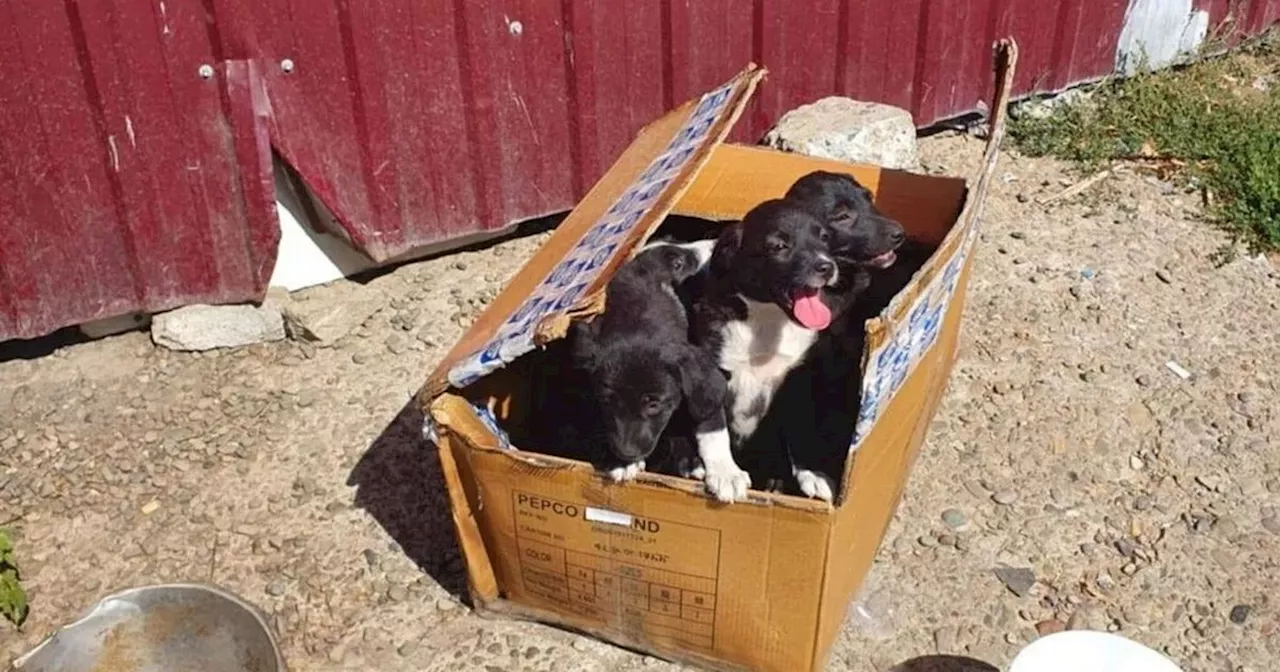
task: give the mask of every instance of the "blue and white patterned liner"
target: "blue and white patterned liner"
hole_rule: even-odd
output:
[[[977,228],[976,222],[980,212],[976,210],[972,214],[974,223],[943,268],[917,298],[907,313],[906,325],[897,325],[892,337],[870,355],[863,379],[861,404],[851,449],[856,450],[864,438],[869,435],[881,413],[889,404],[914,369],[936,342],[942,325],[957,287],[959,277],[975,240]]]
[[[593,225],[561,261],[497,330],[494,337],[480,350],[459,361],[448,373],[449,383],[458,389],[467,386],[534,348],[533,333],[535,326],[546,316],[571,308],[598,276],[601,269],[617,252],[621,242],[649,210],[708,138],[713,125],[728,109],[733,92],[743,80],[736,78],[727,84],[702,96],[697,106],[664,150]]]

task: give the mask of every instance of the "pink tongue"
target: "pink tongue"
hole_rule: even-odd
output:
[[[809,329],[817,331],[823,330],[830,325],[832,317],[830,309],[822,302],[819,291],[805,294],[797,293],[793,298],[793,313],[796,320],[803,326]]]

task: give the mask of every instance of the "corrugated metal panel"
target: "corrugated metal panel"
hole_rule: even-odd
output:
[[[265,97],[260,81],[255,87],[262,114],[254,114],[255,80],[247,64],[219,64],[212,55],[202,9],[197,3],[156,4],[150,0],[129,0],[57,3],[38,0],[0,0],[0,219],[0,339],[39,336],[66,325],[139,310],[161,310],[193,302],[227,302],[260,297],[268,278],[278,238],[274,217],[265,124]],[[208,80],[198,76],[200,64],[217,64]]]
[[[0,237],[0,338],[37,335],[68,324],[138,310],[158,310],[190,302],[238,301],[262,294],[278,240],[271,201],[266,122],[272,143],[339,219],[352,243],[381,262],[417,247],[486,232],[573,206],[650,118],[729,79],[749,60],[764,64],[772,73],[733,135],[735,141],[754,141],[786,110],[823,96],[839,94],[906,107],[922,125],[977,109],[991,95],[991,44],[1011,34],[1021,47],[1016,94],[1054,90],[1112,73],[1129,0],[817,0],[801,3],[790,0],[482,0],[430,3],[417,0],[116,0],[0,0]],[[1194,0],[1228,43],[1264,30],[1280,16],[1280,0]],[[194,76],[203,62],[216,66],[211,81]]]
[[[451,11],[431,11],[409,0],[370,0],[351,13],[345,0],[324,3],[305,13],[290,13],[288,0],[226,0],[254,20],[257,52],[296,60],[295,74],[271,73],[269,86],[276,111],[274,142],[346,227],[351,240],[382,261],[418,246],[506,227],[518,221],[569,208],[601,174],[647,120],[732,76],[748,60],[764,64],[772,72],[733,138],[753,142],[787,110],[826,95],[840,94],[907,107],[921,126],[978,109],[991,96],[991,46],[998,37],[1014,35],[1022,51],[1016,94],[1052,91],[1112,73],[1128,0],[901,0],[891,3],[874,0],[669,0],[627,3],[583,0],[454,2]],[[1280,0],[1198,0],[1218,24],[1233,16],[1236,29],[1254,35],[1274,20]]]

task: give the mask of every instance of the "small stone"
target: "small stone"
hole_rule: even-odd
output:
[[[1272,494],[1280,494],[1280,479],[1273,479],[1266,482],[1265,487],[1268,492]]]
[[[398,654],[403,657],[408,657],[413,655],[420,647],[419,641],[409,641],[404,643],[396,649]]]
[[[1261,519],[1261,526],[1267,531],[1275,535],[1280,535],[1280,518],[1272,516]]]
[[[957,629],[954,627],[944,627],[937,629],[934,633],[934,639],[936,651],[941,654],[946,654],[956,651]]]
[[[1016,198],[1019,203],[1026,203],[1030,201],[1030,197],[1024,192],[1019,192],[1016,194]]]
[[[586,637],[576,637],[572,643],[572,648],[580,652],[585,652],[591,649],[591,643]]]
[[[999,491],[992,495],[991,499],[996,503],[1002,505],[1010,505],[1014,503],[1018,500],[1019,496],[1016,491],[1006,489]]]
[[[1131,468],[1136,471],[1141,470],[1145,467],[1145,462],[1140,456],[1134,455],[1130,457],[1130,461],[1129,463]]]
[[[959,552],[967,552],[971,546],[968,537],[961,536],[956,538],[955,547]]]
[[[1221,484],[1218,478],[1212,475],[1197,475],[1194,480],[1198,484],[1202,487],[1212,492],[1218,492],[1221,488]]]
[[[1056,619],[1048,619],[1036,623],[1035,628],[1039,636],[1045,636],[1059,632],[1065,631],[1067,628],[1066,624]]]
[[[287,591],[287,586],[283,581],[277,580],[269,583],[266,587],[266,592],[270,595],[276,597],[283,596]]]
[[[1136,549],[1136,545],[1132,540],[1122,537],[1115,542],[1115,546],[1117,550],[1122,557],[1129,558],[1133,556]]]
[[[160,504],[157,500],[152,500],[142,506],[141,511],[144,515],[150,515],[156,511],[160,508]]]
[[[408,597],[408,591],[404,586],[396,585],[392,585],[388,590],[387,594],[389,599],[390,599],[394,602],[404,602]]]
[[[993,571],[997,578],[1013,593],[1019,597],[1027,595],[1035,584],[1037,579],[1033,571],[1029,568],[1015,568],[1002,566],[994,569]]]
[[[353,363],[360,365],[364,364],[368,362],[369,358],[367,354],[362,352],[357,352],[352,354],[351,359]]]
[[[445,613],[453,611],[458,607],[458,603],[451,599],[444,598],[437,600],[436,605],[437,610]]]
[[[1166,269],[1162,268],[1157,270],[1155,274],[1158,279],[1167,284],[1172,284],[1172,274]]]
[[[1020,231],[1013,231],[1009,233],[1010,237],[1014,239],[1021,240],[1025,239],[1026,236],[1024,232]]]
[[[992,385],[992,392],[998,395],[1004,395],[1011,391],[1011,387],[1009,383],[1002,381],[998,381]]]
[[[1097,547],[1095,543],[1084,542],[1086,543],[1081,543],[1079,547],[1081,552],[1085,555],[1092,556],[1096,551]]]
[[[982,485],[978,480],[968,479],[963,484],[967,491],[976,498],[985,499],[990,496],[989,490]]]
[[[1151,383],[1151,379],[1149,375],[1145,374],[1141,374],[1136,377],[1135,381],[1138,385],[1142,387],[1150,387]]]
[[[1130,561],[1121,568],[1121,572],[1127,576],[1131,576],[1136,573],[1138,568],[1136,564]]]
[[[954,534],[944,533],[937,537],[939,545],[947,547],[954,547],[957,545],[958,539]]]
[[[951,508],[942,512],[941,517],[945,524],[952,529],[959,529],[965,526],[968,521],[967,516],[960,509]]]
[[[1150,496],[1143,494],[1144,495],[1139,495],[1134,499],[1133,506],[1136,511],[1142,512],[1151,509],[1153,505],[1153,501]]]
[[[1251,613],[1252,607],[1246,604],[1239,604],[1230,609],[1229,618],[1232,623],[1239,625],[1243,625]]]
[[[151,329],[152,340],[158,345],[174,350],[197,351],[238,347],[281,340],[285,338],[284,320],[280,311],[273,306],[192,304],[153,317]]]
[[[1233,519],[1224,516],[1217,519],[1213,527],[1213,531],[1225,539],[1230,540],[1238,534],[1238,527]]]
[[[932,535],[922,535],[917,539],[917,543],[924,548],[931,548],[938,545],[938,540]]]

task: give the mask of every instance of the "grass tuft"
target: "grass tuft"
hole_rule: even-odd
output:
[[[1104,82],[1081,100],[1057,106],[1040,115],[1023,114],[1013,120],[1009,132],[1021,151],[1032,156],[1053,156],[1075,162],[1092,171],[1118,161],[1130,161],[1169,174],[1186,186],[1195,186],[1205,191],[1209,219],[1254,252],[1280,252],[1280,35],[1273,34],[1237,52],[1184,67]]]

